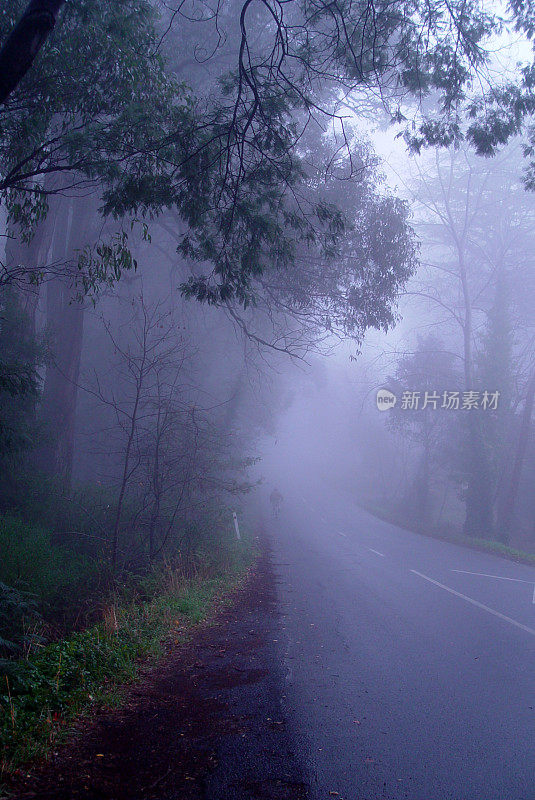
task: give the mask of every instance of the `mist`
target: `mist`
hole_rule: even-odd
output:
[[[248,800],[259,798],[374,800],[527,800],[534,796],[533,637],[535,633],[535,356],[535,138],[533,90],[533,10],[529,3],[420,2],[161,2],[157,0],[12,0],[0,13],[0,793],[8,797]]]

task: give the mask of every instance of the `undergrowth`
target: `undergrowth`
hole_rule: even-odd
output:
[[[121,700],[123,687],[136,678],[140,664],[161,655],[169,638],[179,641],[188,635],[188,628],[206,617],[213,605],[213,601],[237,583],[254,558],[256,548],[248,541],[229,548],[217,565],[198,557],[193,575],[169,566],[153,577],[151,589],[152,599],[141,602],[137,599],[121,603],[118,598],[103,608],[101,622],[61,640],[44,645],[24,659],[0,661],[0,738],[2,775],[21,765],[46,755],[52,745],[62,738],[74,719],[96,707],[115,704]]]
[[[0,657],[6,654],[6,649],[23,651],[31,645],[31,636],[58,637],[95,619],[95,611],[98,607],[98,598],[102,596],[110,580],[104,564],[53,542],[50,533],[43,528],[9,515],[0,515]],[[10,605],[14,613],[8,611]]]

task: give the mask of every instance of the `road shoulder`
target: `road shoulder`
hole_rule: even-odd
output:
[[[244,586],[237,591],[230,606],[223,608],[210,623],[200,626],[189,643],[173,646],[164,660],[131,689],[126,704],[120,709],[100,713],[64,745],[44,767],[12,785],[13,795],[19,798],[110,800],[132,800],[136,798],[230,800],[265,798],[300,800],[308,796],[282,710],[283,678],[278,651],[278,624],[274,576],[269,553],[266,547]]]

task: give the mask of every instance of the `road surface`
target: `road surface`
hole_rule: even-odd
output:
[[[287,500],[283,512],[270,526],[281,616],[280,653],[284,668],[284,703],[313,800],[335,798],[350,800],[531,800],[535,799],[535,568],[410,533],[370,516],[345,496],[321,500],[304,494]]]

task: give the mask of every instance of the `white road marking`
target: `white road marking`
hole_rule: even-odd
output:
[[[529,581],[524,579],[520,579],[483,573],[471,572],[463,570],[450,570],[454,572],[491,578],[509,581],[526,583],[534,586],[533,594],[532,599],[532,604],[535,604],[535,581]]]
[[[373,548],[368,547],[367,549],[368,549],[372,552],[381,557],[385,557],[383,556],[385,555],[378,551],[373,549]]]
[[[535,585],[535,581],[531,581],[503,576],[476,572],[471,572],[463,570],[459,570],[453,569],[452,572],[492,578],[509,581],[527,583],[531,585]]]
[[[493,609],[480,602],[469,597],[433,579],[415,570],[411,570],[411,572],[431,583],[462,599],[478,608],[486,611],[496,617],[530,634],[535,636],[535,629],[525,625],[504,614]]]
[[[347,535],[346,534],[339,531],[338,534],[339,535],[345,538],[347,538]]]

